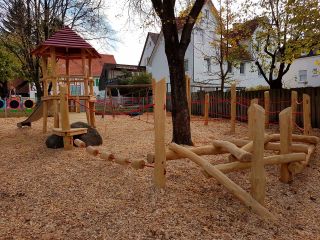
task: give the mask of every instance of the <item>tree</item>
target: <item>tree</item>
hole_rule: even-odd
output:
[[[8,82],[16,79],[17,78],[22,77],[21,68],[21,66],[15,56],[13,55],[9,52],[0,44],[0,77],[1,75],[0,82],[0,97],[5,98],[3,97],[7,97],[8,93]]]
[[[1,17],[0,24],[0,42],[20,60],[25,77],[36,85],[38,99],[39,101],[42,94],[42,87],[40,81],[41,72],[39,58],[33,56],[31,52],[36,46],[51,36],[52,33],[66,25],[76,29],[86,36],[92,35],[96,38],[102,37],[108,39],[112,31],[110,27],[107,23],[104,17],[100,12],[103,9],[102,0],[95,1],[93,0],[0,0]]]
[[[150,9],[147,1],[140,0],[131,0],[129,6],[139,11],[140,14],[150,19],[153,12],[158,17],[161,24],[161,29],[164,39],[165,49],[169,70],[171,90],[172,110],[173,136],[172,141],[181,144],[192,145],[190,122],[186,92],[186,87],[184,63],[184,59],[186,51],[191,39],[191,35],[193,27],[206,1],[207,0],[196,0],[192,3],[186,5],[188,10],[184,18],[178,18],[179,13],[177,4],[175,0],[151,0],[152,5]]]
[[[253,50],[256,65],[266,82],[269,84],[271,89],[277,89],[282,88],[282,77],[289,71],[292,61],[298,57],[304,52],[308,53],[313,50],[320,47],[320,13],[319,2],[316,0],[264,0],[257,2],[249,0],[245,5],[245,14],[260,20],[259,23],[259,28],[253,41]],[[258,15],[256,9],[260,9],[261,13]]]

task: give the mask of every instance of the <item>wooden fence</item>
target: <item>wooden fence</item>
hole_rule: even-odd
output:
[[[302,95],[305,93],[310,96],[311,112],[311,123],[313,128],[320,128],[320,87],[316,88],[302,88],[287,90],[289,89],[283,89],[269,90],[270,102],[269,123],[279,123],[279,118],[278,114],[284,109],[291,105],[291,90],[297,91],[298,95],[296,115],[296,122],[299,126],[303,126],[302,101]],[[209,117],[214,118],[230,118],[230,104],[231,96],[230,92],[212,91],[214,92],[209,92]],[[237,100],[236,119],[239,121],[247,121],[247,112],[251,99],[258,98],[260,106],[264,106],[264,94],[265,90],[253,91],[246,91],[242,90],[237,92]],[[192,93],[192,115],[204,115],[204,109],[205,91]],[[167,110],[171,111],[171,106],[170,95],[167,98]]]

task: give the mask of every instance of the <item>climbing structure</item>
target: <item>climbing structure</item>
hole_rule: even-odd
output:
[[[91,64],[93,59],[100,58],[99,53],[88,43],[74,31],[68,27],[65,27],[55,33],[49,38],[37,47],[32,53],[33,54],[41,57],[41,64],[43,77],[42,81],[44,92],[42,99],[43,128],[43,132],[47,132],[47,125],[48,109],[52,104],[52,113],[54,117],[54,128],[57,132],[60,126],[59,116],[59,104],[60,98],[59,94],[61,85],[65,85],[67,88],[68,106],[72,102],[79,106],[81,100],[82,104],[85,108],[87,121],[90,126],[95,127],[95,112],[94,112],[96,100],[93,89],[94,81],[91,75],[92,71]],[[69,63],[71,59],[82,59],[82,75],[70,76]],[[70,86],[80,86],[83,91],[77,96],[70,94]],[[58,74],[57,63],[59,61],[65,61],[65,74],[61,75]]]

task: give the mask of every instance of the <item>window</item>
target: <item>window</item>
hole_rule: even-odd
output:
[[[99,86],[99,78],[97,78],[96,77],[94,86]]]
[[[204,44],[204,31],[200,29],[198,31],[199,35],[198,38],[197,36],[198,40],[197,42],[203,44]]]
[[[319,75],[319,72],[317,68],[314,68],[312,71],[313,76],[315,76]]]
[[[228,62],[227,65],[227,72],[229,73],[233,73],[233,71],[231,62]]]
[[[245,63],[241,62],[243,63],[240,63],[240,74],[245,74]]]
[[[299,70],[299,81],[302,82],[306,82],[307,80],[307,70]]]
[[[204,58],[205,66],[205,71],[207,72],[211,72],[211,63],[210,58]]]
[[[205,9],[205,19],[209,19],[209,10],[207,9]]]
[[[189,71],[188,68],[188,59],[185,59],[184,62],[184,67],[185,71]]]
[[[148,66],[148,63],[150,59],[150,57],[147,57],[145,60],[145,65]]]

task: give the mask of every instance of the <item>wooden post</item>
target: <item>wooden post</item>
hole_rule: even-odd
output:
[[[204,111],[204,116],[205,120],[204,125],[208,125],[209,108],[209,93],[206,93],[205,96],[205,100],[204,104],[205,102]]]
[[[268,128],[269,126],[270,110],[270,98],[269,91],[265,91],[264,94],[264,101],[265,117],[265,128]]]
[[[85,52],[82,48],[81,52],[82,62],[82,70],[84,78],[84,96],[88,97],[89,96],[88,79],[87,65],[86,60]],[[88,124],[91,125],[90,120],[89,102],[88,99],[85,99],[85,110]]]
[[[92,60],[89,56],[88,63],[88,70],[89,86],[89,95],[94,96],[94,80],[92,76]]]
[[[310,96],[306,94],[303,94],[303,115],[304,131],[304,135],[310,135],[311,133],[312,128],[311,125],[311,111],[310,100]]]
[[[69,111],[68,106],[68,100],[67,87],[65,86],[60,86],[60,104],[61,124],[61,128],[62,132],[66,133],[69,129],[70,131]],[[71,150],[73,147],[73,137],[66,134],[65,135],[63,138],[64,144],[64,149],[67,150]]]
[[[53,96],[57,96],[57,78],[56,61],[57,61],[55,49],[54,47],[51,47],[50,50],[51,67],[52,73],[51,71],[52,83]],[[59,127],[59,121],[58,106],[58,102],[55,98],[53,101],[53,107],[54,123],[54,127],[57,128]]]
[[[41,64],[43,76],[43,93],[44,97],[47,97],[48,95],[48,83],[47,85],[48,77],[47,60],[47,58],[43,57],[41,59]],[[47,131],[47,125],[48,107],[48,100],[44,100],[43,103],[43,133],[46,133]]]
[[[192,102],[191,91],[191,87],[190,78],[187,76],[185,76],[186,84],[186,89],[187,99],[189,112],[190,118],[192,113],[192,111],[191,113],[192,107]]]
[[[296,125],[296,118],[297,108],[297,104],[298,98],[297,91],[291,91],[291,102],[292,118],[292,129],[294,132]]]
[[[248,114],[247,112],[248,118],[248,136],[251,141],[253,139],[254,129],[253,123],[251,118],[250,120],[250,114],[251,116],[250,112],[252,108],[251,107],[254,104],[258,104],[258,99],[257,98],[253,99],[252,99],[250,103],[250,107],[248,108]]]
[[[264,127],[265,121],[265,110],[260,106],[256,104],[253,104],[250,114],[252,116],[248,116],[252,119],[252,124],[255,130],[253,133],[253,152],[251,170],[251,179],[250,177],[251,185],[251,193],[252,197],[258,201],[262,205],[264,205],[265,196],[266,180],[266,174],[263,161],[264,155],[264,145],[265,141],[264,139],[265,125]]]
[[[91,101],[89,102],[89,106],[90,122],[90,126],[94,128],[96,128],[95,117],[95,102]]]
[[[76,100],[75,105],[76,111],[75,109],[76,113],[80,113],[80,100],[79,96],[76,96]]]
[[[292,109],[289,107],[280,112],[279,116],[280,126],[280,153],[282,154],[286,154],[290,153],[290,149],[292,144]],[[280,169],[280,181],[286,183],[290,182],[292,179],[292,175],[289,171],[287,162],[286,164],[281,164]]]
[[[155,84],[155,104],[154,111],[155,117],[154,121],[155,129],[155,153],[154,176],[154,183],[156,187],[160,188],[164,188],[166,183],[165,172],[166,157],[165,136],[166,112],[165,103],[166,105],[166,82],[164,78]]]
[[[231,133],[235,133],[236,116],[236,85],[237,84],[233,83],[231,85]]]

